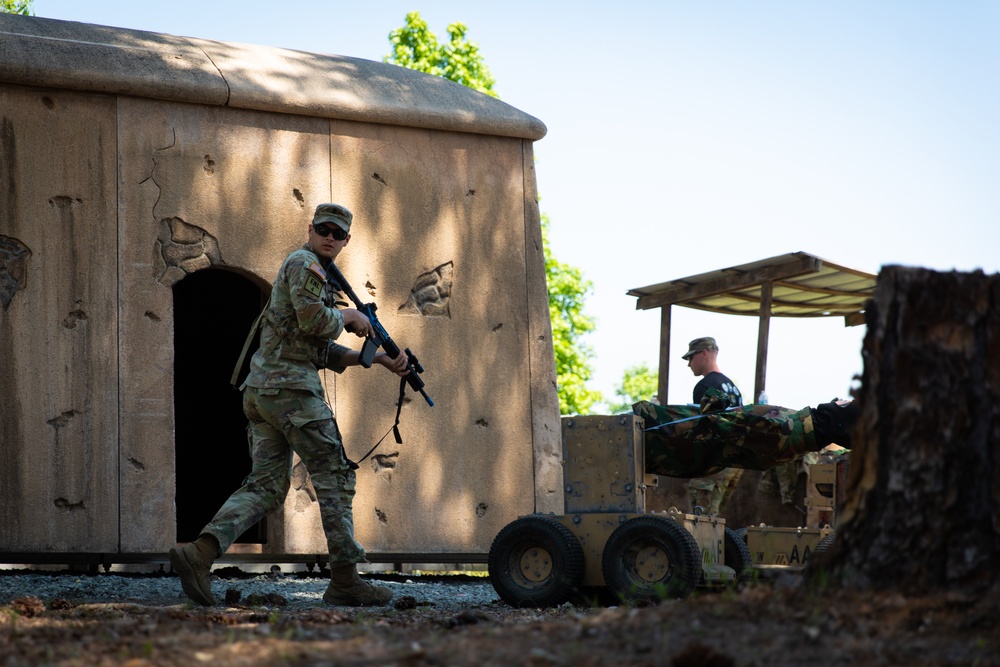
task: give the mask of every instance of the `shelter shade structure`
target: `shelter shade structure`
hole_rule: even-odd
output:
[[[771,317],[811,318],[822,317],[844,317],[845,327],[863,324],[866,304],[873,296],[876,283],[876,275],[833,263],[805,252],[794,252],[749,263],[628,290],[627,295],[637,297],[637,310],[661,308],[658,401],[666,405],[669,373],[669,353],[671,329],[671,306],[676,305],[717,313],[759,317],[755,379],[753,398],[765,389],[769,330]]]

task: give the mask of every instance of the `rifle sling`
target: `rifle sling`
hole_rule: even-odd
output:
[[[392,431],[397,444],[402,444],[402,439],[398,427],[400,420],[401,410],[404,398],[406,383],[406,377],[401,377],[394,425],[380,439],[355,465],[359,464],[368,458],[388,435]]]
[[[236,387],[239,378],[239,374],[255,335],[259,329],[263,318],[270,304],[270,297],[267,303],[259,315],[258,315],[250,329],[240,355],[237,361],[231,377],[231,385]],[[241,385],[238,389],[242,390],[245,385]]]

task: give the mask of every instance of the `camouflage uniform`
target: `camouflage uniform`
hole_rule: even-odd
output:
[[[343,372],[342,357],[349,348],[331,342],[344,331],[344,321],[338,307],[347,305],[340,294],[327,281],[323,264],[307,245],[289,255],[279,269],[261,328],[261,345],[251,360],[251,369],[244,386],[244,411],[249,421],[248,434],[253,465],[251,473],[201,533],[215,536],[222,554],[243,531],[280,506],[289,489],[292,454],[297,453],[306,466],[315,489],[332,562],[357,563],[366,559],[365,551],[354,539],[352,504],[356,486],[355,465],[346,457],[334,415],[326,402],[317,368]]]
[[[682,419],[688,419],[645,432],[646,473],[685,478],[706,477],[728,467],[745,469],[766,470],[776,465],[801,458],[805,453],[822,449],[829,442],[823,442],[826,438],[818,438],[813,426],[813,409],[792,410],[770,405],[752,405],[726,410],[720,409],[727,401],[725,395],[715,390],[709,390],[701,406],[675,405],[660,406],[644,401],[634,404],[633,411],[643,417],[647,429]]]
[[[701,506],[708,514],[720,514],[741,480],[744,470],[737,468],[725,468],[722,470],[709,476],[690,479],[687,484],[691,509]]]

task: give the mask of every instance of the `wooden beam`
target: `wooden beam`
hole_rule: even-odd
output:
[[[769,334],[769,324],[771,316],[771,303],[773,291],[773,282],[766,282],[761,285],[761,297],[759,321],[756,368],[754,387],[754,393],[750,398],[750,402],[756,403],[759,395],[766,388],[766,369]]]
[[[844,316],[845,322],[845,327],[850,327],[857,326],[865,324],[865,313],[863,312],[854,313],[848,314]]]
[[[790,278],[818,271],[822,265],[821,259],[807,255],[786,263],[731,275],[726,275],[719,278],[691,284],[684,284],[674,288],[638,297],[636,309],[644,310],[750,287],[765,282]]]
[[[661,309],[661,322],[659,356],[658,381],[658,387],[657,398],[660,405],[667,405],[667,396],[670,364],[669,359],[669,353],[671,334],[671,306],[668,304]]]

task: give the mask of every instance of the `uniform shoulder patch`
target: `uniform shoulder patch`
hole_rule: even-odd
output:
[[[323,288],[326,278],[326,273],[322,267],[318,262],[314,261],[309,264],[304,287],[305,291],[318,298],[322,297]]]
[[[327,277],[326,273],[322,266],[316,261],[312,261],[308,267],[308,270],[314,273],[319,277],[321,281],[325,281]]]

